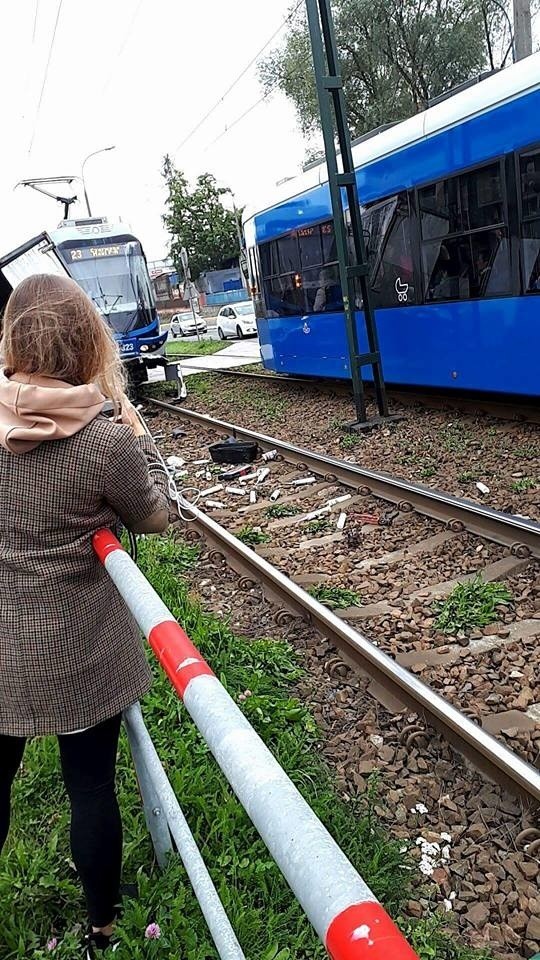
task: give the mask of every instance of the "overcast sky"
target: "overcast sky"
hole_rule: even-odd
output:
[[[62,215],[60,206],[27,188],[12,189],[19,180],[31,177],[79,173],[83,159],[92,151],[114,144],[117,149],[91,159],[86,166],[86,181],[94,215],[122,216],[140,238],[150,260],[165,256],[168,238],[160,222],[165,200],[160,171],[163,156],[167,151],[191,179],[208,170],[235,192],[238,204],[252,206],[265,199],[277,181],[299,171],[306,149],[298,130],[294,110],[284,96],[276,92],[226,133],[226,129],[263,96],[254,66],[181,150],[181,142],[283,22],[292,0],[25,0],[0,3],[0,33],[4,41],[0,61],[0,87],[2,91],[0,169],[0,255],[42,230],[55,227]],[[71,209],[84,217],[86,209],[80,204]],[[283,40],[286,28],[280,32],[272,46]]]
[[[208,170],[235,192],[239,204],[253,204],[280,179],[298,172],[305,150],[292,107],[281,94],[275,93],[213,144],[221,133],[263,95],[254,66],[189,142],[179,151],[180,143],[285,19],[291,0],[228,0],[91,0],[62,0],[44,91],[42,87],[60,0],[22,0],[1,4],[0,33],[4,39],[0,68],[2,132],[0,158],[0,254],[41,230],[55,227],[62,215],[60,206],[27,188],[12,189],[23,178],[80,173],[81,161],[92,151],[114,144],[117,149],[88,160],[85,176],[93,214],[121,215],[139,236],[150,260],[166,254],[167,237],[160,223],[165,204],[160,172],[162,156],[168,151],[191,179]],[[83,206],[71,208],[84,216]]]

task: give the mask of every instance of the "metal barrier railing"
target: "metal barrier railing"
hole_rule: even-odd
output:
[[[110,530],[100,530],[93,537],[94,549],[150,644],[155,654],[241,803],[261,836],[333,960],[418,960],[417,956],[374,895],[298,791],[162,601]]]
[[[137,702],[124,712],[124,719],[138,780],[147,824],[152,840],[159,866],[165,867],[168,857],[173,851],[173,839],[183,863],[220,957],[224,960],[246,960],[195,841],[145,725],[140,706]]]

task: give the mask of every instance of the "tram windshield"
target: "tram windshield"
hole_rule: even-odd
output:
[[[58,248],[71,275],[81,286],[116,333],[123,334],[140,327],[148,326],[153,320],[152,311],[154,302],[145,259],[138,241],[123,238],[100,240],[83,240],[58,244]]]

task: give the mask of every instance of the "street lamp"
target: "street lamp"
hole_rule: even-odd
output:
[[[84,196],[87,208],[88,216],[91,217],[92,215],[84,177],[84,169],[86,164],[89,159],[101,153],[110,151],[115,149],[115,145],[102,148],[89,154],[84,160],[82,164],[81,171],[81,178],[83,186]]]

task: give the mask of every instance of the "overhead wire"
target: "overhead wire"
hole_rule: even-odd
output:
[[[36,33],[38,16],[39,4],[39,0],[36,0],[35,7],[34,19],[32,37],[32,45],[34,45],[36,37]]]
[[[248,108],[238,117],[233,121],[204,148],[204,153],[208,150],[224,136],[228,133],[257,107],[268,99],[276,90],[279,85],[277,82],[267,92]]]
[[[100,96],[104,96],[117,70],[120,59],[123,54],[132,32],[142,6],[143,0],[139,0],[131,19],[123,35],[123,38],[119,49],[114,59],[114,65],[109,75],[102,88]]]
[[[221,104],[248,72],[286,25],[289,24],[305,0],[298,0],[294,8],[289,12],[285,18],[261,48],[252,58],[236,78],[207,112],[173,151],[173,157],[192,138]],[[272,91],[270,91],[248,110],[246,114],[252,109],[269,96]]]
[[[63,4],[63,0],[59,0],[55,23],[51,40],[39,99],[36,112],[32,134],[28,150],[29,156],[32,150],[38,123],[44,93],[46,85],[56,37],[61,11]],[[37,18],[37,3],[36,5],[36,20]]]

